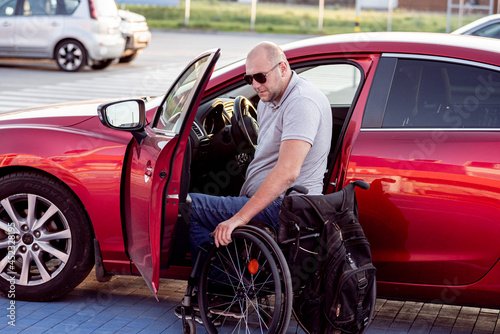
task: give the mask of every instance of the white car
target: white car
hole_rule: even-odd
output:
[[[118,61],[121,63],[128,63],[135,59],[142,49],[149,45],[151,39],[151,35],[145,17],[142,15],[125,10],[118,10],[119,14],[122,20],[121,26],[122,34],[126,41],[125,50]]]
[[[479,36],[483,37],[496,38],[500,38],[500,14],[494,14],[481,18],[466,25],[452,32],[452,34],[457,34]]]
[[[120,29],[121,20],[114,0],[0,0],[0,57],[23,58],[54,59],[61,70],[72,72],[77,71],[88,65],[95,69],[102,69],[108,66],[124,52],[125,42]]]

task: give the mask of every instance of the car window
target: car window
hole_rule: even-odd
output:
[[[23,2],[21,15],[26,16],[33,16],[42,15],[46,16],[59,15],[69,15],[73,13],[78,7],[80,3],[80,0],[22,0]]]
[[[188,108],[191,95],[194,94],[193,89],[201,72],[205,70],[205,65],[209,57],[201,58],[195,65],[189,67],[187,71],[185,72],[171,89],[169,93],[166,97],[161,107],[161,113],[155,126],[156,129],[161,130],[178,132],[182,124],[184,118],[188,111],[187,108]]]
[[[21,15],[26,16],[55,15],[57,8],[57,0],[24,0],[23,2]]]
[[[15,15],[14,14],[17,0],[0,0],[0,17],[9,16]]]
[[[118,16],[118,9],[115,1],[113,0],[98,0],[100,1],[95,1],[93,2],[96,7],[97,12],[98,16],[99,17],[103,16],[104,17],[114,17]]]
[[[296,69],[297,73],[302,77],[306,79],[318,87],[328,98],[332,106],[339,105],[350,105],[352,102],[356,93],[361,77],[360,70],[355,66],[348,64],[332,64],[328,65],[324,65],[308,68]]]
[[[500,128],[500,72],[483,68],[446,62],[404,59],[399,59],[396,66],[385,110],[382,127],[389,128]]]
[[[473,32],[471,35],[478,36],[494,38],[500,38],[500,22],[498,22],[484,27]]]
[[[80,3],[80,0],[58,0],[58,14],[66,14],[68,15],[73,13],[78,7]]]

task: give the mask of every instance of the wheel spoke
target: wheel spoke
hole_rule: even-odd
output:
[[[64,58],[66,56],[67,52],[65,48],[63,47],[64,48],[60,48],[58,54],[62,57]]]
[[[0,273],[3,273],[4,271],[4,270],[9,262],[9,255],[7,252],[7,254],[0,262]]]
[[[256,313],[259,321],[259,325],[261,328],[261,332],[262,330],[261,322],[262,324],[263,322],[266,327],[267,330],[269,328],[260,314],[259,311],[259,303],[256,297],[255,299],[255,303],[247,296],[246,295],[247,300]],[[249,316],[245,317],[248,318],[248,317]],[[248,310],[247,311],[248,313]]]
[[[27,216],[27,223],[31,230],[32,229],[36,221],[35,211],[36,207],[37,196],[32,194],[28,194],[28,198],[27,205],[28,203]]]
[[[40,248],[51,255],[59,259],[64,263],[66,263],[69,257],[69,255],[55,248],[48,243],[39,243]]]
[[[5,239],[1,241],[0,242],[0,249],[4,249],[8,248],[9,245],[11,245],[11,243],[8,239],[7,237],[6,239]]]
[[[19,285],[28,285],[29,275],[30,271],[30,267],[32,259],[32,254],[31,250],[28,250],[25,254],[21,255],[22,259],[22,267],[21,274],[19,280]]]
[[[47,271],[45,267],[41,261],[38,256],[34,256],[33,259],[39,271],[42,278],[43,282],[46,282],[50,280],[51,278],[50,274]]]
[[[209,327],[221,333],[271,333],[286,327],[280,327],[282,322],[287,324],[289,320],[284,318],[281,313],[283,299],[288,300],[281,288],[280,272],[272,250],[260,239],[251,235],[239,232],[233,239],[233,245],[218,249],[214,248],[210,252],[214,255],[208,258],[201,272],[200,292],[204,297],[200,300],[202,318],[209,323]],[[217,319],[222,324],[216,330],[213,325],[213,319]],[[235,294],[226,288],[228,279],[232,284]],[[254,271],[255,265],[249,266],[250,262],[258,262],[258,270]],[[224,270],[224,274],[219,272]]]
[[[67,230],[60,231],[53,233],[46,233],[44,232],[38,240],[42,242],[47,241],[65,239],[70,239],[71,237],[71,231],[67,229]]]
[[[257,292],[256,290],[256,295],[260,295],[259,294],[264,286],[271,282],[274,284],[274,280],[270,280],[272,276],[272,274],[269,274],[267,278],[263,281],[265,282],[259,283],[259,288]]]
[[[234,292],[236,292],[234,285],[233,280],[237,282],[239,281],[238,278],[233,275],[226,266],[226,262],[230,261],[226,259],[223,259],[224,256],[219,252],[218,251],[217,255],[220,264],[222,268],[218,267],[220,266],[213,265],[213,269],[214,268],[218,270],[222,273],[226,275],[229,281],[232,288],[233,288]]]
[[[41,228],[47,221],[50,218],[55,214],[59,212],[59,211],[58,207],[53,204],[51,204],[47,211],[46,211],[40,219],[38,219],[32,228],[32,230],[35,230]]]
[[[19,233],[19,229],[18,231],[15,226],[10,225],[6,222],[0,219],[0,229],[5,231],[7,235],[18,233]],[[14,228],[14,231],[11,230]]]
[[[11,205],[10,200],[7,198],[2,200],[1,199],[0,203],[3,207],[6,212],[9,216],[12,221],[15,225],[15,229],[16,227],[19,232],[21,224],[21,223],[18,218],[18,217],[14,211],[14,210]]]
[[[239,261],[238,262],[238,266],[236,266],[235,261],[231,253],[227,247],[227,250],[228,256],[235,271],[238,278],[238,280],[241,286],[243,284],[243,280],[241,271]],[[235,250],[236,259],[238,260],[238,254],[236,247],[236,242],[233,242]]]

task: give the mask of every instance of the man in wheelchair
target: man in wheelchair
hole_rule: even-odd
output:
[[[292,185],[301,185],[307,188],[310,194],[322,194],[323,179],[330,147],[332,131],[332,118],[330,104],[326,96],[316,87],[292,71],[284,53],[275,43],[263,42],[255,46],[247,55],[245,81],[254,88],[260,99],[257,109],[257,116],[259,131],[255,155],[247,170],[245,182],[238,197],[219,197],[196,193],[190,193],[192,204],[190,218],[190,242],[192,259],[195,259],[199,247],[207,242],[214,242],[217,247],[225,246],[233,242],[231,235],[235,228],[246,224],[252,220],[262,222],[278,230],[278,216],[284,192]],[[224,312],[224,316],[241,317],[241,312],[227,307],[220,311],[211,307],[211,313]],[[181,316],[181,310],[176,308],[176,315]],[[223,298],[222,293],[212,298]],[[213,239],[208,235],[213,231]],[[193,305],[194,311],[198,308]]]

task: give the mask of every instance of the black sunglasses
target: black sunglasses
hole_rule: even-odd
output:
[[[252,85],[254,78],[258,83],[263,84],[265,83],[267,79],[266,80],[267,75],[277,67],[281,62],[280,62],[277,64],[270,70],[266,73],[257,73],[253,75],[244,75],[244,80],[245,80],[247,84]]]

